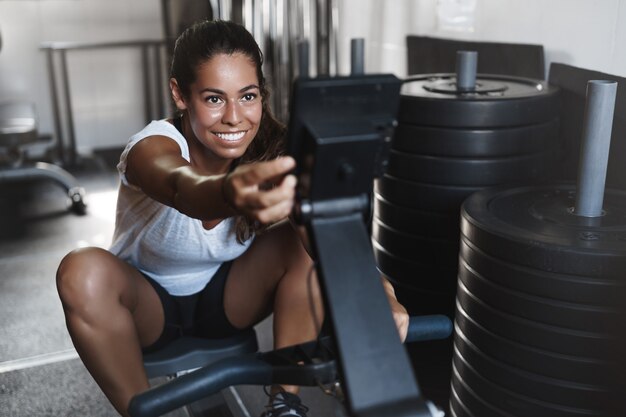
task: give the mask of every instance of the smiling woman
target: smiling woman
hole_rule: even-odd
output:
[[[273,312],[274,346],[280,348],[314,340],[323,321],[323,308],[313,263],[300,239],[300,235],[287,220],[294,202],[296,178],[290,173],[296,164],[292,158],[278,156],[283,152],[285,129],[272,115],[267,104],[268,93],[261,69],[262,57],[256,42],[242,26],[227,21],[200,22],[184,32],[176,43],[171,70],[170,89],[178,113],[170,119],[154,121],[130,139],[117,164],[121,180],[118,196],[116,223],[112,246],[107,250],[86,247],[68,254],[58,268],[57,281],[69,331],[82,361],[116,409],[125,416],[131,398],[149,387],[142,363],[142,352],[153,351],[184,335],[220,339],[246,330]],[[265,413],[265,417],[306,416],[306,409],[297,396],[298,386],[273,386],[270,406]],[[403,318],[406,312],[389,291],[391,308]]]

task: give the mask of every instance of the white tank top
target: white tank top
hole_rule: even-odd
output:
[[[147,196],[139,188],[128,183],[125,175],[128,154],[131,148],[142,139],[156,135],[165,136],[172,139],[181,147],[181,156],[190,162],[189,150],[186,140],[172,124],[164,120],[152,122],[137,134],[131,137],[120,158],[118,169],[121,181],[118,195],[115,230],[110,252],[125,260],[156,281],[171,294],[176,296],[189,295],[201,291],[211,279],[222,263],[236,258],[245,252],[252,242],[252,238],[240,245],[236,240],[234,218],[226,218],[211,230],[206,230],[200,220],[189,217],[173,208],[158,202]]]

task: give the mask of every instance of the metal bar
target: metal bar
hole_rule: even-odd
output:
[[[356,38],[351,40],[351,75],[361,75],[365,73],[364,64],[365,59],[364,56],[364,38]]]
[[[62,165],[66,165],[67,163],[63,134],[62,130],[59,100],[57,89],[55,68],[54,61],[54,51],[49,48],[46,52],[48,76],[50,87],[51,101],[53,113],[54,129],[56,143],[58,156]]]
[[[617,82],[606,80],[590,80],[587,85],[586,102],[583,125],[580,161],[578,174],[575,210],[576,215],[587,217],[598,217],[602,215],[602,210],[610,144],[617,88]]]
[[[339,10],[337,0],[330,0],[329,11],[329,16],[328,20],[329,30],[329,67],[331,75],[337,75],[339,71],[339,62],[338,39]]]
[[[157,45],[154,48],[155,63],[156,93],[157,113],[155,118],[159,119],[165,116],[168,112],[164,104],[164,83],[167,81],[163,75],[163,59],[162,48]]]
[[[305,78],[309,78],[309,50],[310,52],[308,40],[304,39],[299,41],[297,47],[298,45],[298,72],[300,77]]]
[[[329,45],[328,22],[328,14],[329,16],[327,0],[317,0],[316,5],[316,23],[317,27],[316,36],[317,75],[329,75]]]
[[[244,9],[245,5],[243,4],[243,0],[231,0],[230,3],[231,10],[230,19],[231,20],[237,23],[242,24],[244,23],[244,15],[245,11]]]
[[[67,59],[66,50],[60,50],[61,70],[61,75],[67,122],[67,128],[69,143],[69,155],[68,164],[72,166],[76,165],[77,160],[76,137],[75,133],[71,100],[70,87],[67,66]]]
[[[151,105],[152,101],[150,83],[150,71],[149,64],[148,47],[144,45],[141,49],[141,55],[143,74],[144,103],[144,117],[147,124],[151,121]]]
[[[162,45],[166,43],[164,40],[131,40],[133,41],[109,42],[44,42],[40,44],[40,49],[45,50],[47,49],[60,50],[96,49],[127,47],[135,47],[145,45],[151,45],[155,44]]]
[[[477,71],[477,61],[478,55],[476,51],[457,51],[456,58],[456,82],[457,90],[463,92],[475,91]]]

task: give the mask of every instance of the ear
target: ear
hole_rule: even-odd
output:
[[[178,110],[186,110],[187,106],[182,93],[175,78],[170,78],[169,85],[173,100]]]

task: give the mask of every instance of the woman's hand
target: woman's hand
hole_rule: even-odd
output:
[[[295,166],[295,160],[290,157],[281,157],[274,160],[241,165],[224,177],[222,186],[223,196],[227,204],[237,212],[264,224],[274,223],[287,217],[291,212],[294,203],[296,180],[294,175],[288,174]]]
[[[409,323],[409,316],[406,309],[403,305],[399,303],[395,295],[395,291],[393,287],[390,282],[385,279],[386,278],[381,277],[386,294],[390,304],[391,310],[396,326],[398,330],[401,341],[404,342],[407,336]]]

